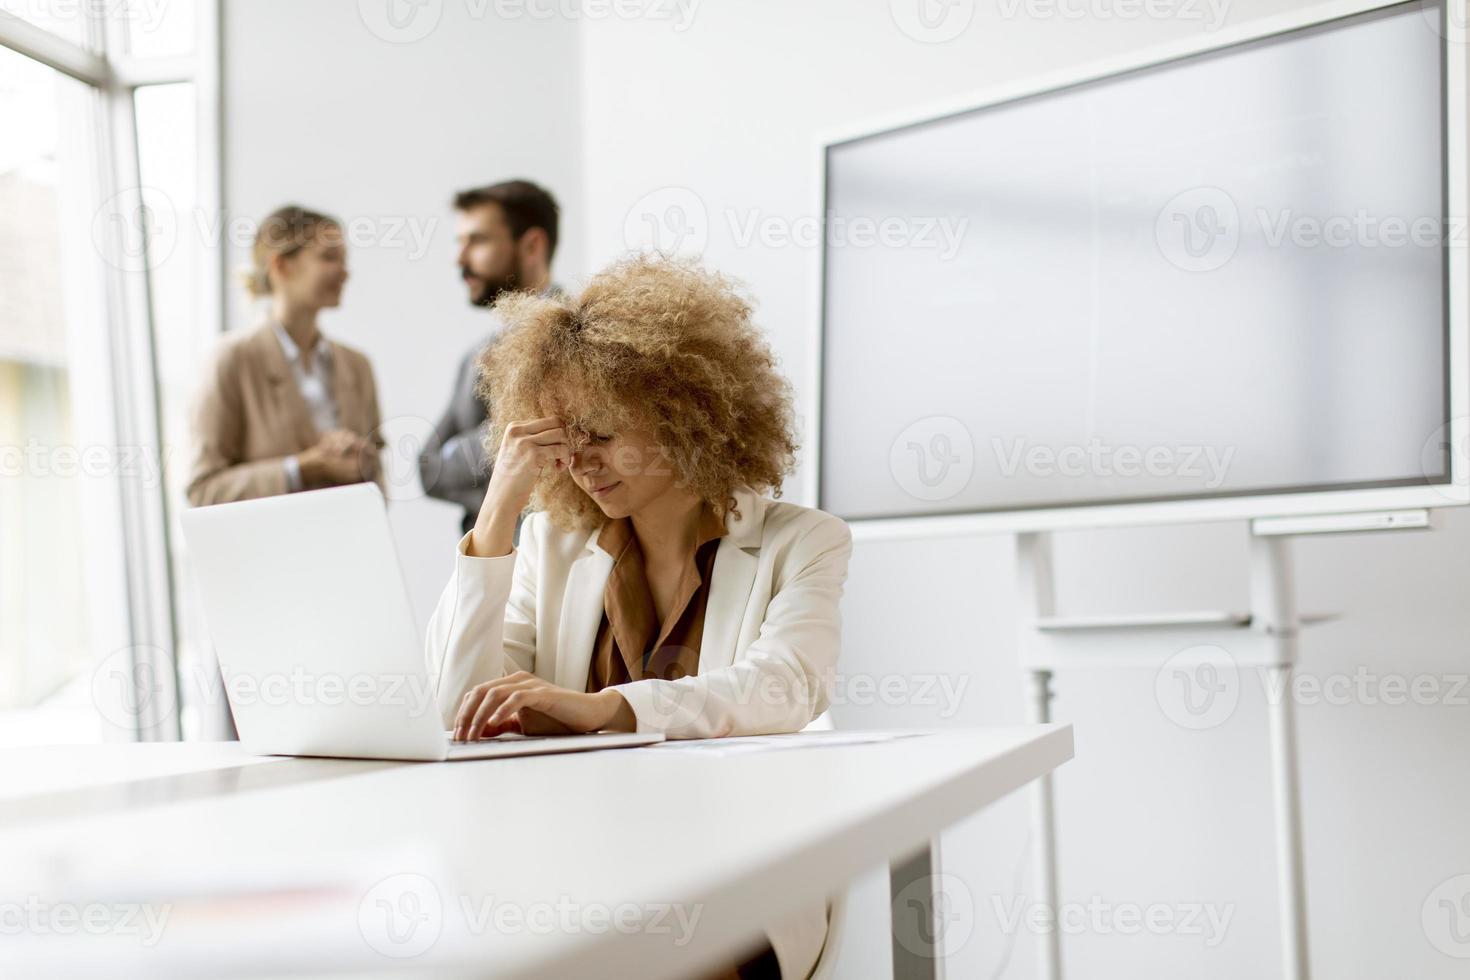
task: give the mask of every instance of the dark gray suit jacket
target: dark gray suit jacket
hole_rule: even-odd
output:
[[[489,411],[476,392],[479,356],[498,334],[498,329],[491,336],[483,339],[464,355],[458,367],[450,401],[420,455],[418,468],[426,495],[460,505],[465,511],[461,527],[466,534],[473,527],[487,489],[492,467],[483,444],[489,428]],[[563,290],[553,283],[542,295],[557,295]],[[518,518],[515,539],[518,543],[520,522]]]

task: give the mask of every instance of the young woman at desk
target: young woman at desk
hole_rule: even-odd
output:
[[[851,534],[844,521],[820,511],[763,497],[762,490],[779,491],[796,452],[790,389],[750,318],[751,308],[722,278],[674,261],[635,258],[594,277],[579,297],[508,296],[497,308],[506,325],[492,357],[482,362],[482,392],[496,410],[489,441],[499,449],[477,524],[458,544],[455,569],[429,624],[427,651],[442,719],[458,740],[507,732],[660,731],[673,738],[798,732],[826,709],[840,645],[839,603],[851,554]],[[742,963],[715,975],[721,979],[805,978],[815,964],[826,935],[827,909],[822,904],[767,927],[770,944]],[[516,515],[535,504],[513,548]]]

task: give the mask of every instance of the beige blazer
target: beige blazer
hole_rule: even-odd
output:
[[[273,329],[268,323],[251,331],[226,338],[221,344],[195,401],[191,418],[192,438],[190,475],[186,494],[191,505],[200,506],[288,493],[284,458],[310,448],[321,438]],[[342,344],[324,339],[332,348],[332,380],[341,428],[372,438],[380,450],[384,443],[375,383],[370,363],[363,354]],[[383,487],[381,467],[376,480]]]
[[[740,517],[730,516],[716,552],[696,675],[673,680],[646,679],[617,686],[635,713],[638,731],[661,731],[672,739],[801,731],[828,707],[841,641],[839,605],[851,556],[851,531],[843,520],[821,511],[763,497],[744,487],[735,493]],[[442,719],[449,729],[465,692],[475,685],[522,669],[571,690],[584,691],[594,643],[604,612],[604,589],[616,559],[597,544],[599,530],[567,533],[550,524],[544,511],[526,518],[518,547],[504,557],[480,558],[465,554],[468,534],[458,544],[454,570],[427,628],[426,659]],[[765,927],[785,978],[805,978],[815,964],[827,933],[827,908],[820,903]]]

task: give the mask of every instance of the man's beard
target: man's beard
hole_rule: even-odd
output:
[[[492,307],[504,293],[514,291],[520,288],[520,271],[518,264],[511,272],[501,277],[483,279],[482,284],[470,298],[472,304],[478,307]],[[462,275],[468,273],[473,274],[468,270],[462,270]]]

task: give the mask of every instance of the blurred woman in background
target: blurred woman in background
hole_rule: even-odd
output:
[[[257,233],[244,286],[253,298],[270,300],[270,318],[254,329],[223,341],[199,391],[192,418],[193,442],[188,501],[198,506],[369,481],[382,483],[380,413],[372,368],[364,354],[323,336],[317,321],[320,310],[338,307],[348,275],[346,249],[339,221],[297,206],[286,206],[268,216]]]

